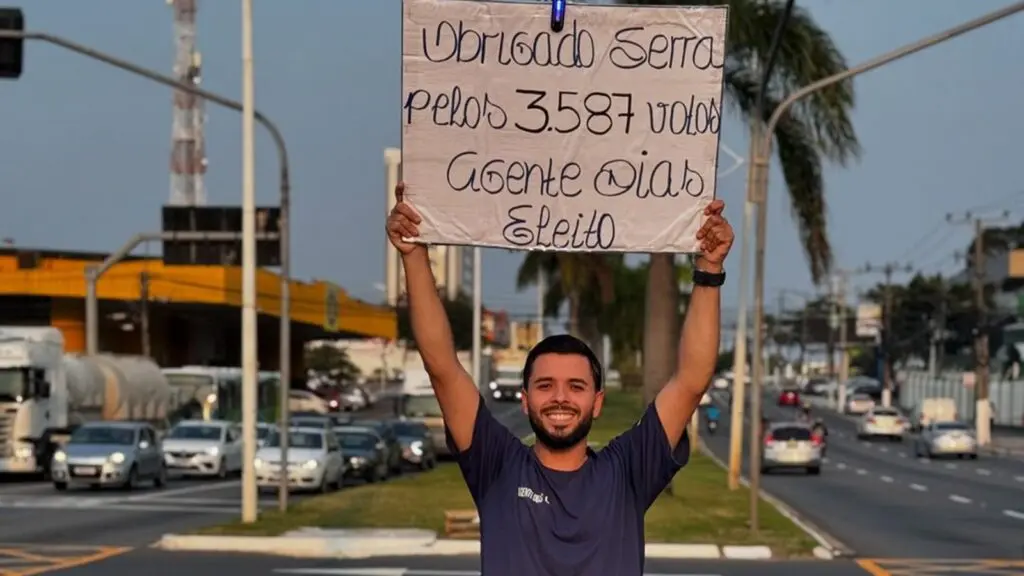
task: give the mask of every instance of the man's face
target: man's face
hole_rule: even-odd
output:
[[[603,393],[597,391],[589,363],[583,355],[550,353],[541,355],[535,360],[526,391],[522,399],[523,410],[527,414],[537,442],[554,451],[567,450],[586,440],[594,418],[599,416],[603,401]]]

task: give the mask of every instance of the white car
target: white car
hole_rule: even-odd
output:
[[[875,401],[868,394],[853,394],[847,398],[845,407],[844,408],[845,413],[851,415],[861,415],[865,414],[875,407]]]
[[[915,443],[915,455],[921,457],[935,458],[941,456],[955,456],[961,458],[967,457],[973,459],[978,458],[977,443],[973,432],[966,424],[959,422],[937,422],[924,428]]]
[[[823,439],[815,434],[811,427],[802,422],[784,422],[769,424],[764,433],[761,457],[761,471],[766,474],[778,469],[804,469],[808,475],[819,475],[821,470]]]
[[[291,490],[313,490],[325,492],[342,487],[346,467],[341,448],[333,429],[327,428],[293,428],[289,431],[288,444],[288,485]],[[254,463],[256,471],[257,485],[261,490],[275,489],[279,486],[282,473],[282,462],[279,433],[273,433],[257,452]]]
[[[857,432],[858,438],[865,439],[883,437],[895,441],[901,441],[907,429],[907,420],[894,408],[876,407],[872,408],[861,417],[857,424]]]
[[[167,470],[189,475],[225,477],[240,472],[242,468],[242,446],[240,429],[235,423],[224,421],[211,421],[188,420],[177,423],[162,440],[163,458]]]

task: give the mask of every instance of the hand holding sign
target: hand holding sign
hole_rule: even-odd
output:
[[[734,238],[734,233],[732,227],[722,214],[725,206],[722,200],[716,199],[704,209],[706,219],[697,234],[697,239],[702,253],[697,262],[697,268],[707,272],[718,273],[722,271],[724,260],[730,251]]]
[[[418,227],[421,222],[421,216],[408,204],[404,200],[405,187],[404,183],[399,183],[395,189],[395,193],[397,204],[392,210],[387,220],[386,229],[390,241],[401,255],[407,255],[418,249],[425,250],[425,245],[408,242],[404,239],[418,238],[420,233]]]

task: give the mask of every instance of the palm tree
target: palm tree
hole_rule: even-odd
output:
[[[555,315],[563,303],[567,303],[569,310],[569,331],[594,345],[599,334],[597,311],[614,300],[614,271],[616,263],[623,258],[621,254],[603,254],[572,252],[546,252],[534,251],[526,254],[517,274],[517,287],[521,289],[536,285],[541,274],[546,276],[548,283],[544,305],[545,315]],[[598,310],[589,310],[586,304],[594,301],[588,297],[596,290]]]
[[[793,107],[782,119],[775,132],[775,145],[812,278],[818,284],[832,267],[832,252],[827,233],[822,164],[826,160],[842,165],[859,155],[860,149],[849,115],[854,103],[853,85],[847,81],[822,91]],[[752,122],[759,89],[759,69],[767,57],[774,29],[785,4],[784,0],[729,0],[728,50],[724,70],[724,89],[729,109]],[[838,73],[847,67],[845,60],[827,33],[802,8],[794,8],[781,42],[772,78],[765,96],[765,120],[786,94],[815,80]],[[670,377],[675,366],[679,319],[674,257],[670,254],[653,254],[651,258],[645,314],[644,353],[644,380],[646,395],[650,399]],[[719,5],[723,0],[628,0],[631,4],[654,5]]]

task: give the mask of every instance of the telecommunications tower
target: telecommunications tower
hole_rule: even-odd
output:
[[[169,204],[199,206],[206,205],[206,194],[204,184],[204,176],[207,166],[204,135],[205,111],[203,99],[184,91],[175,90],[173,100],[172,143],[170,163],[170,193]],[[197,0],[167,0],[174,13],[175,54],[174,75],[181,82],[199,86],[201,79],[201,56],[196,46],[196,24]]]

